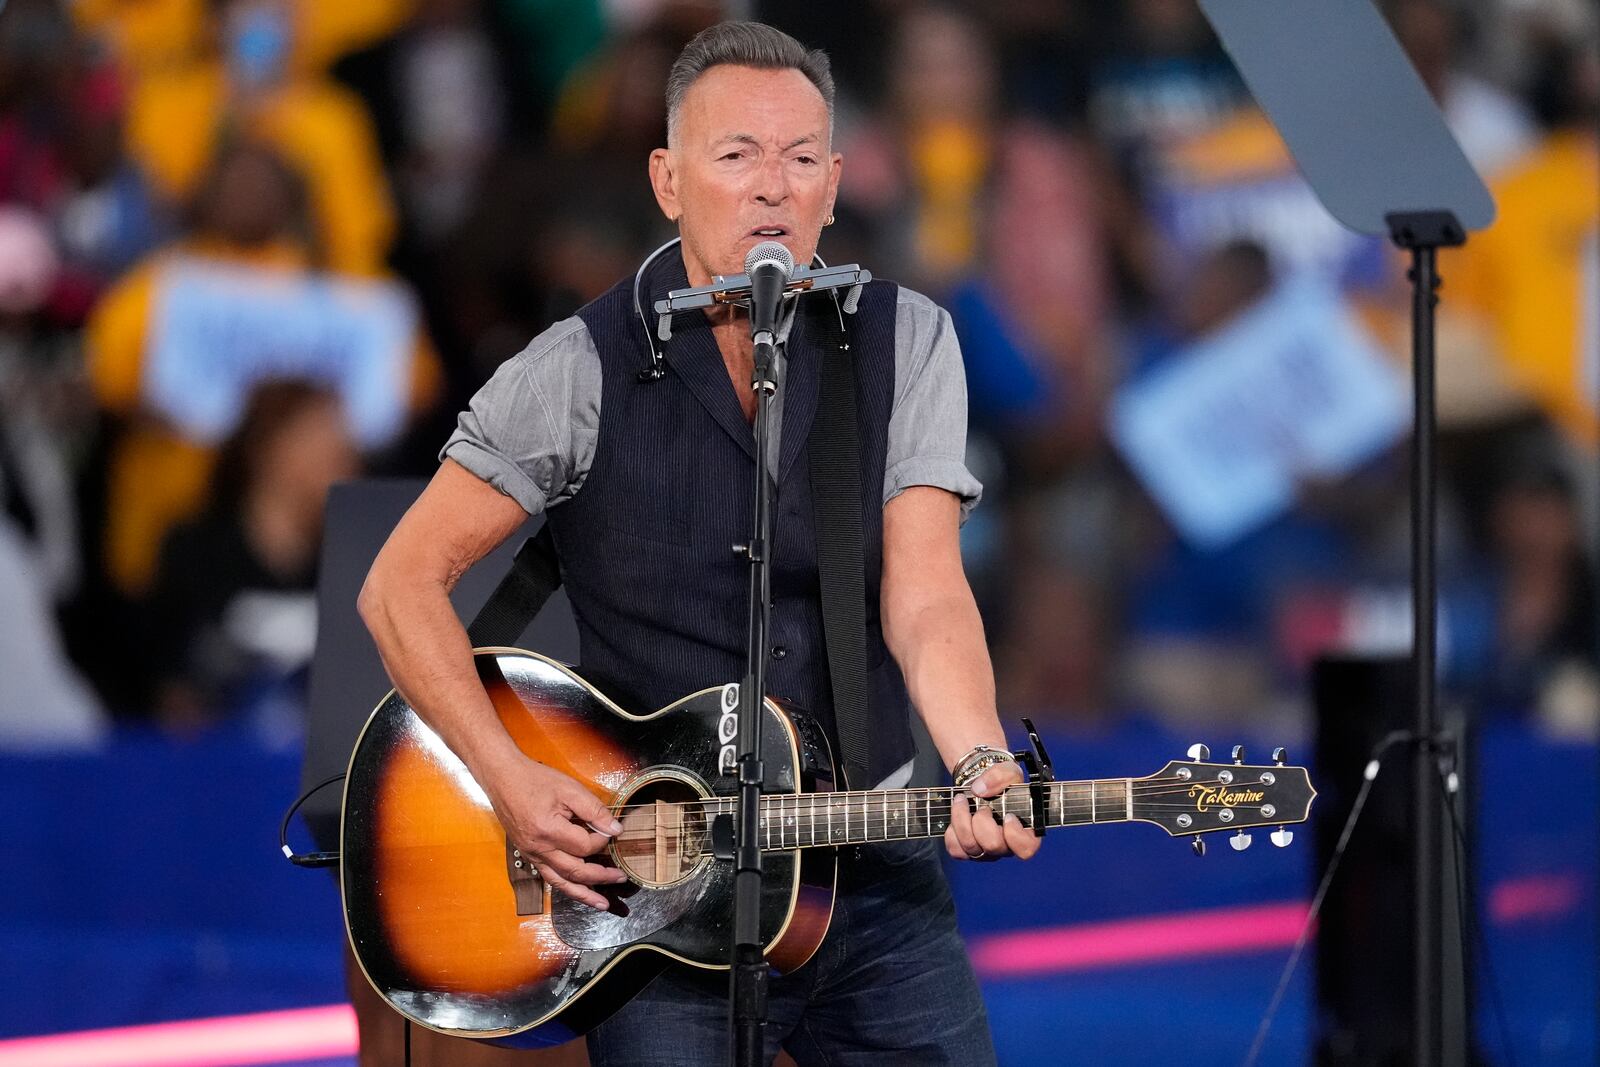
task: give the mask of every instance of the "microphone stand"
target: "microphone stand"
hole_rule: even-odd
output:
[[[774,322],[752,322],[754,347],[752,385],[757,397],[754,427],[756,484],[752,535],[748,543],[734,546],[735,553],[746,558],[750,567],[747,669],[739,687],[737,714],[737,821],[730,834],[726,816],[718,816],[711,829],[716,858],[733,860],[735,873],[733,938],[730,962],[730,1034],[732,1062],[738,1067],[759,1067],[763,1062],[769,971],[760,930],[763,875],[759,833],[760,799],[764,782],[761,741],[770,623],[770,550],[773,483],[769,473],[770,437],[770,400],[777,390],[773,366],[777,348]],[[671,337],[671,317],[680,311],[754,299],[752,278],[744,275],[715,279],[713,285],[674,291],[653,306],[659,318],[658,335],[664,342]],[[841,310],[851,314],[871,273],[853,264],[844,267],[798,268],[777,285],[775,306],[804,292],[845,289]]]
[[[746,672],[739,690],[737,764],[739,797],[734,856],[735,876],[734,930],[730,982],[732,1060],[736,1067],[758,1067],[764,1060],[763,1032],[766,1020],[769,971],[760,934],[762,870],[759,836],[759,803],[765,775],[761,755],[761,726],[770,617],[770,519],[773,485],[767,468],[770,445],[770,400],[778,388],[772,372],[776,346],[772,332],[764,329],[755,336],[753,386],[756,392],[755,434],[756,487],[752,538],[748,544],[735,547],[750,564],[749,623]]]

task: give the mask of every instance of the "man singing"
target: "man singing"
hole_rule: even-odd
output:
[[[377,556],[359,603],[396,688],[473,772],[510,836],[554,889],[600,909],[608,904],[597,888],[625,880],[621,871],[590,860],[621,829],[608,808],[576,781],[523,755],[501,726],[475,672],[468,638],[447,597],[458,577],[536,513],[547,512],[578,627],[583,674],[624,707],[643,713],[744,675],[749,570],[728,548],[747,537],[754,482],[752,347],[746,313],[730,307],[679,316],[664,351],[665,377],[641,381],[651,351],[626,278],[598,300],[540,334],[477,393],[442,452],[442,466]],[[914,705],[955,779],[990,797],[1024,777],[1007,754],[982,627],[958,554],[958,527],[982,488],[963,465],[966,383],[949,315],[922,295],[874,280],[847,325],[860,411],[867,622],[868,782],[885,789],[905,785],[914,753],[907,714]],[[831,150],[833,86],[826,56],[763,24],[725,22],[698,35],[676,60],[667,82],[668,144],[650,155],[649,178],[660,209],[679,226],[682,250],[660,258],[643,279],[643,307],[671,291],[742,273],[746,253],[760,241],[781,240],[801,265],[810,262],[835,201],[843,158]],[[782,1045],[802,1064],[907,1063],[977,1065],[995,1061],[984,1012],[933,843],[926,839],[844,849],[833,927],[813,959],[770,985],[767,1059]],[[834,315],[832,300],[817,294],[785,310],[769,472],[775,483],[769,688],[816,714],[837,749],[822,627],[806,442],[814,416],[823,314]],[[727,1055],[727,975],[675,964],[588,1037],[591,1060],[601,1066],[717,1063]],[[955,803],[943,842],[954,859],[1029,858],[1039,842],[1012,814],[1002,823]]]

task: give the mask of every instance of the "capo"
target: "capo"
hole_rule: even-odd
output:
[[[1053,764],[1034,725],[1028,717],[1021,718],[1031,744],[1031,749],[1016,750],[1012,753],[1023,768],[1030,793],[1032,812],[1032,826],[1035,836],[1041,838],[1045,835],[1047,822],[1046,813],[1046,784],[1054,781]]]

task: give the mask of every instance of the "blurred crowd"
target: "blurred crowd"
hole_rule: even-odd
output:
[[[1400,655],[1408,646],[1409,292],[1400,251],[1343,229],[1322,210],[1191,0],[742,3],[646,0],[8,0],[0,10],[0,745],[90,744],[116,719],[146,721],[180,736],[241,720],[283,739],[299,730],[316,619],[313,594],[327,487],[358,474],[426,475],[465,398],[542,328],[603,291],[671,233],[649,194],[644,160],[665,139],[662,90],[671,59],[694,32],[726,16],[762,18],[829,52],[840,89],[835,146],[845,157],[840,203],[820,252],[929,293],[952,313],[968,367],[971,465],[986,491],[962,537],[1008,713],[1096,722],[1146,714],[1172,720],[1305,723],[1309,666],[1323,654]],[[1499,208],[1495,226],[1441,257],[1440,390],[1442,669],[1450,699],[1476,716],[1529,716],[1555,732],[1592,734],[1600,714],[1600,611],[1595,590],[1600,370],[1600,25],[1586,0],[1385,0],[1383,10]]]

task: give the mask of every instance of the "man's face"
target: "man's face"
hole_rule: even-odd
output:
[[[746,253],[757,243],[774,239],[789,247],[797,264],[808,264],[816,249],[824,219],[832,210],[843,159],[830,152],[827,107],[818,89],[798,69],[766,70],[720,64],[703,73],[684,95],[674,144],[651,154],[651,183],[664,214],[678,220],[691,285],[709,285],[712,275],[742,274]]]

